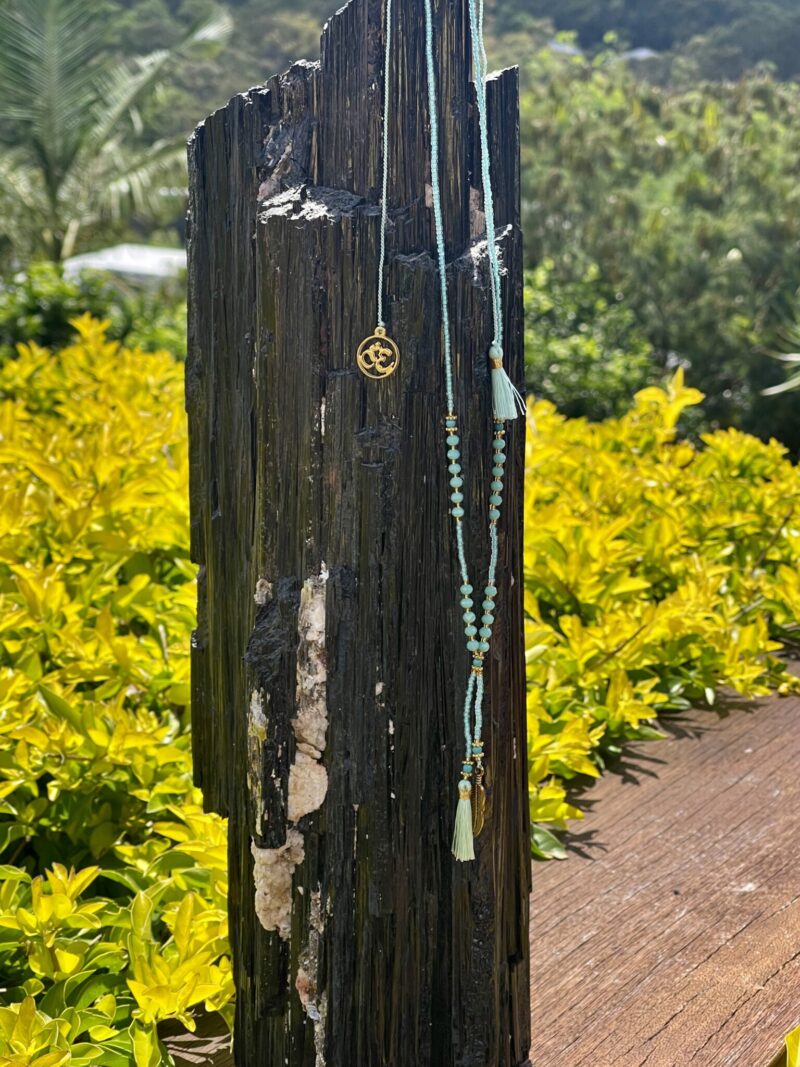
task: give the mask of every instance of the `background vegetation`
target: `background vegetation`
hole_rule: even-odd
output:
[[[183,237],[183,140],[197,121],[232,94],[316,52],[328,0],[231,0],[0,0],[0,720],[0,987],[0,1067],[153,1067],[166,1062],[157,1025],[204,1010],[230,1014],[224,821],[204,814],[191,783],[187,657],[194,612],[193,569],[189,563],[181,360],[185,347],[183,296],[176,288],[138,289],[104,277],[65,278],[60,264],[71,254],[129,239],[178,245]],[[528,384],[534,392],[527,472],[525,573],[530,795],[535,855],[564,856],[558,832],[581,814],[571,787],[596,777],[629,740],[659,737],[658,720],[698,700],[713,706],[723,685],[751,696],[795,687],[777,653],[796,644],[800,593],[800,474],[790,460],[800,448],[795,396],[777,392],[786,375],[797,376],[800,215],[796,174],[800,140],[800,16],[791,0],[637,3],[632,0],[566,0],[556,11],[539,0],[491,0],[492,58],[521,63]]]

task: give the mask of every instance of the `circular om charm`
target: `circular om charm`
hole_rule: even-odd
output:
[[[399,348],[395,341],[388,337],[384,326],[377,326],[373,334],[364,339],[359,346],[356,355],[358,367],[365,376],[372,379],[382,379],[391,376],[398,367],[400,356]]]

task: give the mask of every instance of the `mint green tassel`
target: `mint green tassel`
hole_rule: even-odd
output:
[[[503,367],[503,352],[499,345],[493,343],[490,348],[489,355],[492,367],[491,376],[493,411],[496,420],[509,421],[517,418],[519,414],[525,414],[526,409],[524,399],[511,381]]]
[[[452,852],[456,860],[463,862],[475,860],[473,837],[473,819],[471,799],[471,784],[465,779],[458,783],[459,794],[452,847]]]

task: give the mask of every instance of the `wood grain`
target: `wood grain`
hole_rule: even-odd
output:
[[[538,864],[534,870],[532,942],[533,1062],[542,1067],[767,1067],[779,1053],[785,1033],[800,1022],[800,879],[796,853],[800,822],[800,702],[794,697],[759,701],[753,708],[731,706],[723,718],[710,711],[694,712],[668,726],[669,740],[634,746],[622,766],[584,794],[590,811],[574,843],[581,852],[558,864]]]
[[[511,428],[498,581],[500,596],[487,684],[488,820],[474,865],[455,865],[449,852],[462,743],[459,708],[469,667],[463,643],[443,441],[444,392],[432,223],[421,2],[397,5],[397,69],[392,73],[396,121],[391,138],[387,326],[403,350],[400,371],[382,384],[367,382],[354,367],[354,349],[375,324],[383,5],[375,0],[353,0],[325,26],[320,64],[298,63],[288,73],[233,100],[199,127],[190,145],[188,414],[190,423],[192,551],[199,568],[199,605],[192,666],[195,767],[208,807],[229,816],[230,925],[237,991],[235,1058],[240,1067],[517,1067],[527,1062],[529,1039],[528,900],[530,883],[521,568],[524,426]],[[477,573],[486,573],[491,417],[487,358],[491,318],[477,157],[477,127],[465,23],[466,4],[440,0],[435,5],[450,305],[469,512],[468,551]],[[294,757],[299,601],[304,582],[326,571],[325,616],[328,792],[323,807],[299,820],[306,859],[294,872],[290,939],[263,929],[255,914],[251,844],[274,850],[287,841],[287,782]],[[511,376],[522,381],[522,255],[519,216],[518,78],[510,69],[489,82],[490,133],[507,311],[505,346]],[[300,962],[308,958],[314,901],[319,899],[324,928],[314,956],[314,1003],[325,1007],[321,1023],[306,1012],[295,988]],[[255,751],[247,730],[251,693],[264,693],[267,737]]]

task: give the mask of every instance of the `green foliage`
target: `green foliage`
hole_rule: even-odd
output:
[[[800,145],[800,87],[756,76],[734,85],[708,85],[686,92],[666,91],[638,82],[622,64],[559,56],[547,51],[540,53],[522,103],[523,155],[523,221],[530,264],[548,259],[560,286],[582,282],[588,270],[598,269],[604,290],[633,312],[640,335],[650,343],[659,367],[682,364],[707,397],[702,410],[709,425],[733,425],[765,437],[773,433],[794,449],[800,448],[800,427],[792,400],[762,397],[762,390],[780,380],[780,370],[763,352],[778,348],[800,286],[800,190],[795,175]]]
[[[107,339],[104,325],[86,316],[74,321],[78,339],[56,354],[29,342],[0,369],[0,745],[0,860],[0,978],[9,1006],[0,1010],[0,1061],[9,1065],[129,1067],[167,1063],[156,1033],[157,1021],[175,1017],[190,1027],[197,1006],[229,1014],[232,987],[227,945],[226,823],[202,812],[199,793],[192,786],[188,723],[190,635],[195,613],[194,568],[188,559],[187,466],[181,365],[165,352],[146,354]]]
[[[633,408],[621,418],[595,424],[563,418],[547,401],[532,405],[526,472],[525,551],[526,642],[528,679],[528,757],[532,820],[560,828],[581,812],[567,800],[566,784],[578,776],[596,777],[628,741],[657,738],[656,717],[701,701],[712,705],[723,686],[746,696],[797,690],[799,684],[776,655],[782,644],[797,642],[800,613],[800,473],[777,442],[767,444],[733,429],[706,434],[701,448],[675,436],[678,417],[702,395],[684,387],[680,370],[666,389],[648,387],[637,394]],[[535,854],[557,858],[561,853],[558,840],[539,824],[532,840]]]
[[[652,347],[636,323],[634,313],[607,291],[596,265],[590,266],[581,280],[561,283],[555,274],[553,260],[546,259],[528,274],[525,290],[525,326],[526,376],[537,397],[552,401],[563,415],[601,420],[628,410],[632,393],[662,377],[653,359]]]
[[[671,52],[690,61],[697,77],[737,77],[760,62],[774,63],[780,77],[788,78],[800,72],[800,13],[794,0],[760,0],[756,5],[750,0],[718,0],[712,3],[699,3],[695,0],[651,0],[647,5],[635,0],[568,0],[555,7],[546,0],[535,0],[527,6],[530,17],[551,17],[559,30],[576,31],[582,45],[591,49],[600,47],[609,31],[618,34],[627,45]]]
[[[183,184],[184,148],[176,139],[141,139],[139,106],[158,85],[168,81],[171,69],[197,52],[203,52],[227,34],[230,20],[223,14],[193,29],[172,49],[160,47],[144,57],[123,58],[110,51],[109,25],[97,6],[79,0],[10,0],[0,7],[0,94],[4,102],[0,141],[7,147],[0,160],[0,203],[8,220],[10,243],[4,252],[13,262],[41,254],[57,262],[73,253],[82,230],[137,213],[146,217],[158,216],[166,187]]]
[[[175,285],[152,292],[126,286],[104,275],[84,271],[78,279],[66,279],[58,266],[47,262],[32,265],[27,272],[7,281],[0,290],[0,361],[11,357],[16,345],[27,342],[53,349],[63,348],[74,335],[73,319],[87,312],[96,318],[108,321],[108,337],[148,351],[161,349],[184,355],[186,342],[185,301]]]

